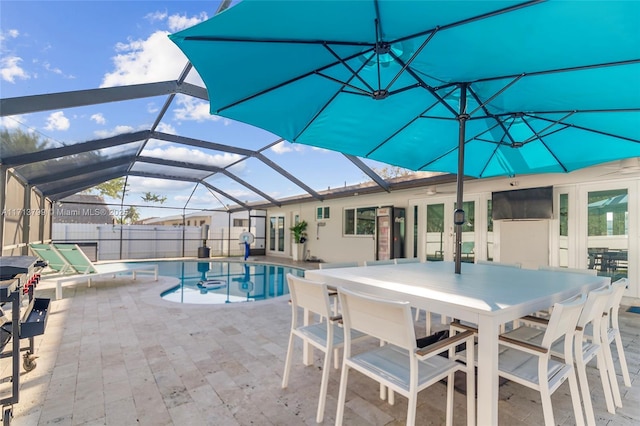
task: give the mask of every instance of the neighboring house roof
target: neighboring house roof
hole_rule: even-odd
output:
[[[67,197],[54,204],[53,215],[53,223],[78,223],[101,224],[111,224],[115,222],[114,210],[107,205],[102,197],[97,195],[81,194],[76,194]]]

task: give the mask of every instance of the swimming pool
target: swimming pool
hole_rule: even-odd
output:
[[[161,297],[165,300],[181,303],[200,304],[214,304],[231,303],[264,300],[284,295],[289,293],[286,277],[287,272],[304,277],[304,269],[267,264],[221,261],[160,261],[143,263],[158,264],[159,275],[179,278],[179,284],[161,293]]]

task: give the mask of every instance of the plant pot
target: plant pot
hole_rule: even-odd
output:
[[[292,243],[292,260],[294,261],[298,261],[302,260],[303,254],[302,255],[304,244],[300,243]]]

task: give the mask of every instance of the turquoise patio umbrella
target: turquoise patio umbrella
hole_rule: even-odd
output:
[[[244,1],[206,21],[169,36],[190,60],[207,86],[211,113],[261,127],[291,142],[315,146],[414,170],[458,173],[457,206],[462,207],[463,176],[484,177],[539,173],[567,172],[601,163],[640,155],[640,1],[398,1],[373,0],[309,1]],[[456,226],[456,273],[460,272],[461,226]],[[464,213],[457,210],[453,222],[462,223]]]

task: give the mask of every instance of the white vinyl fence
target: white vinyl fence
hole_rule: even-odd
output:
[[[179,257],[197,257],[199,247],[203,246],[202,231],[201,226],[185,226],[117,225],[75,224],[53,223],[52,240],[56,243],[72,243],[77,244],[95,261],[127,259],[166,258]],[[244,248],[238,244],[238,235],[243,231],[232,228],[230,236],[228,228],[210,231],[207,245],[211,250],[211,256],[241,256],[244,252]]]

